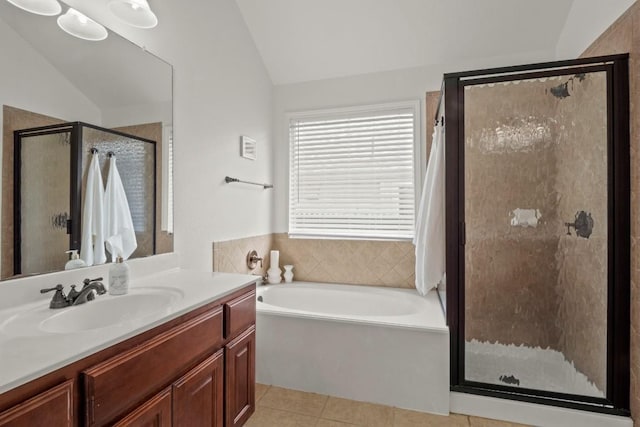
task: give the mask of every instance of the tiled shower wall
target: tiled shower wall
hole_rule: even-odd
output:
[[[603,158],[605,145],[594,140],[604,140],[601,128],[595,126],[604,107],[602,98],[588,97],[586,89],[598,82],[592,74],[585,82],[575,82],[570,88],[572,103],[557,99],[556,115],[560,123],[571,123],[571,117],[590,115],[578,125],[556,130],[555,136],[559,143],[554,156],[561,165],[568,161],[572,167],[555,169],[553,190],[559,199],[555,210],[542,219],[559,223],[572,222],[576,211],[583,209],[592,213],[595,223],[594,232],[589,240],[563,235],[567,230],[557,230],[556,248],[547,247],[544,252],[555,253],[554,258],[547,260],[547,265],[555,266],[557,277],[528,286],[507,280],[511,287],[490,297],[487,289],[475,286],[467,291],[469,297],[491,313],[493,300],[494,310],[502,304],[502,315],[510,313],[520,319],[520,295],[542,289],[558,300],[544,299],[552,309],[546,325],[550,347],[558,349],[600,388],[604,390],[606,350],[606,230],[601,226],[606,220],[605,204],[601,201],[606,195],[596,193],[605,189],[602,185],[606,180]],[[640,119],[638,107],[640,103],[640,3],[636,3],[584,52],[584,57],[630,52],[631,138],[631,201],[632,211],[631,240],[631,408],[636,424],[640,427],[640,368],[640,258],[638,254],[638,242],[640,237],[639,184],[640,159],[639,155]],[[482,337],[505,342],[531,342],[545,335],[537,333],[521,335],[512,329],[482,327],[482,319],[487,313],[473,309],[466,316],[477,314],[470,329],[470,338]],[[503,252],[494,250],[483,270],[489,272]],[[521,269],[525,269],[528,261],[514,263]],[[535,258],[539,253],[534,242],[531,252]],[[515,251],[509,254],[523,260]],[[537,308],[527,307],[525,313]],[[510,270],[503,268],[503,276]],[[578,182],[574,181],[576,176],[582,179]],[[501,274],[492,276],[499,280]],[[592,148],[584,151],[586,145]]]
[[[305,281],[410,288],[414,287],[415,256],[413,243],[408,242],[308,239],[291,239],[284,233],[273,234],[213,243],[213,267],[214,271],[264,275],[269,266],[269,250],[280,250],[280,267],[287,264],[294,265],[294,280]],[[264,266],[251,271],[246,267],[246,255],[252,248],[256,250],[260,256],[265,258]]]
[[[640,427],[640,254],[639,250],[640,236],[640,107],[640,3],[636,1],[633,5],[586,50],[582,56],[586,57],[624,53],[630,53],[630,97],[631,137],[630,141],[631,169],[631,356],[631,387],[630,394],[632,415],[635,421],[635,426]]]
[[[508,344],[547,347],[560,351],[601,390],[606,390],[607,226],[606,80],[603,73],[590,73],[580,82],[576,77],[569,87],[572,96],[560,99],[551,95],[550,88],[564,83],[570,76],[524,82],[468,87],[465,96],[465,189],[467,244],[465,250],[466,276],[466,338]],[[578,210],[590,212],[595,220],[594,232],[588,239],[566,234],[564,223],[573,221]],[[509,213],[516,208],[539,209],[542,215],[537,228],[511,227]]]
[[[509,344],[557,348],[557,329],[554,323],[557,301],[554,292],[557,276],[555,269],[544,266],[553,266],[558,239],[563,230],[557,226],[555,182],[553,178],[557,172],[557,161],[554,151],[555,142],[553,113],[556,99],[546,92],[547,88],[560,82],[531,81],[518,84],[511,83],[468,87],[465,92],[465,214],[467,243],[465,247],[465,338]],[[541,210],[542,218],[537,228],[512,227],[510,223],[510,212],[518,208]]]
[[[557,100],[555,119],[563,125],[558,133],[555,151],[559,165],[554,186],[558,194],[558,223],[573,222],[575,213],[580,210],[590,212],[594,221],[593,233],[588,239],[576,238],[574,230],[570,236],[561,231],[556,253],[556,266],[558,277],[555,293],[558,301],[558,310],[555,320],[559,334],[557,348],[601,390],[606,390],[607,336],[607,217],[607,116],[606,77],[604,72],[587,74],[584,80],[570,85],[571,98]]]

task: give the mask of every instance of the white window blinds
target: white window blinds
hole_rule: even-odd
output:
[[[415,201],[415,148],[418,137],[418,102],[410,102],[376,107],[342,110],[338,113],[310,113],[290,116],[289,126],[290,144],[290,174],[289,231],[290,235],[307,236],[388,239],[409,239],[413,237]]]

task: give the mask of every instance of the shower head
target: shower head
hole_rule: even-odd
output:
[[[578,79],[579,82],[583,82],[586,78],[586,73],[578,73],[573,76],[563,83],[551,88],[550,89],[551,94],[557,98],[561,99],[571,96],[568,89],[568,85],[571,81],[573,91],[574,87],[574,79]]]
[[[557,98],[562,99],[567,97],[571,95],[570,94],[568,90],[568,82],[569,84],[568,80],[567,82],[561,84],[550,89],[551,94]]]

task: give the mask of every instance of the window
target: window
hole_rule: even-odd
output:
[[[419,138],[419,101],[372,106],[294,114],[289,116],[290,159],[289,232],[291,236],[307,236],[347,238],[392,239],[411,239],[414,232],[416,149]]]
[[[163,125],[162,155],[162,205],[161,230],[171,234],[173,233],[173,130],[171,125]]]

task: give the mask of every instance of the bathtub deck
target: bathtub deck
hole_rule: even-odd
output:
[[[294,282],[294,286],[299,288],[320,286],[329,290],[342,288],[347,290],[351,293],[356,292],[383,294],[388,293],[391,299],[395,294],[404,297],[411,297],[417,305],[418,310],[413,313],[398,315],[354,314],[347,314],[325,313],[316,310],[284,308],[268,303],[268,299],[257,304],[257,311],[282,316],[316,319],[349,323],[369,324],[373,323],[393,327],[426,330],[437,332],[448,333],[445,317],[436,291],[433,290],[423,297],[418,294],[416,290],[393,288],[386,288],[352,285],[318,284],[307,282]],[[269,287],[278,287],[283,285],[270,285]]]

